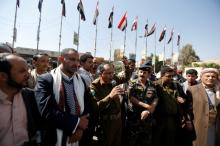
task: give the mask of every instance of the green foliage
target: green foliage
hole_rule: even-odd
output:
[[[220,65],[219,65],[215,63],[204,63],[200,65],[200,67],[209,68],[215,68],[219,69],[220,67]]]
[[[156,56],[155,63],[155,73],[159,72],[162,65],[163,65],[163,61],[159,61],[159,56]],[[151,61],[153,57],[153,54],[151,54]]]
[[[186,44],[188,45],[183,46],[183,48],[181,49],[179,57],[179,61],[180,61],[182,65],[188,65],[192,63],[193,62],[199,61],[200,60],[199,56],[197,56],[196,52],[193,50],[195,49],[193,49],[191,44]]]
[[[200,65],[196,63],[192,65],[195,67],[200,67]]]

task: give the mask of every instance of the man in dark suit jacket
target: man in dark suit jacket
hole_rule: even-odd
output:
[[[83,79],[77,73],[77,69],[79,62],[79,55],[77,51],[73,49],[64,49],[61,54],[60,59],[61,64],[57,68],[53,70],[49,73],[42,75],[38,77],[37,84],[35,88],[35,94],[37,101],[39,109],[46,125],[46,129],[43,141],[44,141],[47,146],[54,145],[63,146],[70,145],[78,145],[78,142],[82,139],[83,135],[85,135],[88,124],[89,113],[88,97]]]
[[[1,110],[0,119],[0,145],[9,146],[19,145],[26,146],[33,146],[40,145],[41,141],[41,133],[42,129],[40,113],[39,113],[33,91],[23,87],[27,86],[28,76],[29,78],[28,67],[26,61],[22,58],[18,56],[11,54],[6,53],[2,53],[0,56],[0,112]]]

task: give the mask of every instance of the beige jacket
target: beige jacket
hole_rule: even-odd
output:
[[[192,94],[193,102],[194,123],[197,136],[197,139],[193,142],[193,146],[206,146],[207,142],[208,131],[209,121],[209,109],[208,98],[205,89],[201,83],[200,84],[193,86],[190,87],[189,90]],[[218,99],[216,97],[216,103],[219,103]],[[218,138],[217,136],[216,138]]]

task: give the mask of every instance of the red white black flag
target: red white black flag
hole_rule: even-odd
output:
[[[113,24],[113,19],[114,11],[114,7],[113,5],[112,10],[110,14],[108,19],[109,21],[108,28],[112,28]]]
[[[170,37],[167,43],[168,45],[170,43],[173,38],[174,30],[175,29],[172,29]]]
[[[20,5],[20,1],[18,0],[16,2],[17,7],[21,6]]]
[[[79,11],[81,18],[81,20],[85,21],[86,20],[84,12],[84,8],[81,0],[80,0],[77,6],[77,10]]]
[[[39,0],[38,7],[39,12],[41,12],[43,0]]]
[[[126,12],[120,21],[120,22],[118,26],[119,29],[123,31],[126,29],[127,25],[127,12]]]
[[[155,32],[156,28],[156,24],[154,24],[151,28],[149,32],[148,33],[148,28],[146,28],[148,26],[145,26],[145,35],[144,34],[145,38],[147,35],[147,37],[151,35]],[[146,25],[147,25],[147,24],[146,23]]]
[[[98,7],[99,3],[99,1],[97,1],[97,3],[95,13],[93,20],[93,24],[96,25],[97,20],[99,13]]]
[[[137,26],[138,16],[135,17],[137,18],[135,18],[133,23],[132,26],[131,31],[137,30]]]
[[[161,42],[164,38],[166,31],[166,27],[164,27],[164,28],[160,35],[159,41]]]
[[[62,8],[62,16],[66,17],[64,16],[66,16],[66,12],[65,1],[63,0],[61,0]]]
[[[181,45],[180,44],[180,34],[178,34],[177,41],[177,46]]]

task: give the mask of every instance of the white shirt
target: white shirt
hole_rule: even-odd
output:
[[[92,74],[84,69],[84,68],[81,67],[78,71],[78,73],[82,76],[86,83],[86,86],[89,87],[93,80],[94,80]]]

